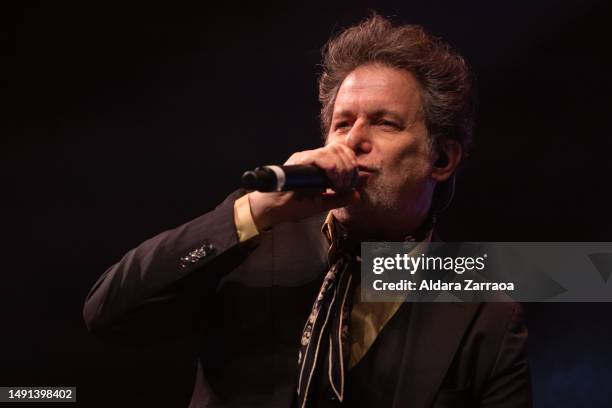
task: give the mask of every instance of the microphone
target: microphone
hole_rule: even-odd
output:
[[[327,176],[324,170],[312,165],[289,165],[283,166],[270,165],[258,167],[251,171],[247,171],[243,174],[241,179],[243,187],[252,190],[256,190],[261,192],[286,191],[304,188],[320,188],[322,189],[334,187],[332,183]]]

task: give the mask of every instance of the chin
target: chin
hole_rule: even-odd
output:
[[[381,209],[374,206],[368,198],[368,196],[362,193],[362,202],[344,207],[334,209],[333,213],[336,219],[344,224],[370,224],[375,223],[377,216],[381,213]]]

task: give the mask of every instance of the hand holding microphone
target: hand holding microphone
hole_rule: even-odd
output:
[[[354,151],[343,143],[333,142],[319,149],[294,153],[283,166],[270,166],[245,173],[243,181],[250,184],[247,188],[256,188],[269,191],[282,190],[274,192],[255,191],[249,194],[249,202],[255,223],[260,231],[268,229],[281,222],[294,221],[336,208],[359,202],[359,193],[353,189],[358,181],[357,173],[358,165]],[[327,192],[325,188],[331,188],[335,192]]]

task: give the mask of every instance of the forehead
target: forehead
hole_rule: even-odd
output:
[[[421,98],[418,83],[412,74],[405,70],[379,65],[366,65],[358,68],[351,72],[342,83],[339,89],[334,106],[334,115],[348,113],[357,115],[363,113],[368,114],[383,110],[390,110],[411,117],[417,113],[421,105]]]

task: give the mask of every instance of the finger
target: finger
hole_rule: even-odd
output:
[[[341,193],[331,193],[333,194],[326,193],[321,196],[321,200],[320,205],[321,211],[328,211],[332,209],[354,204],[358,203],[360,200],[360,196],[359,192],[353,189],[349,191]]]
[[[338,190],[347,190],[351,188],[354,178],[356,171],[357,164],[356,159],[353,152],[346,146],[340,143],[336,143],[334,153],[338,159],[342,163],[342,167],[340,171],[340,176],[342,181],[340,186]]]
[[[305,164],[304,161],[304,157],[307,156],[310,151],[305,151],[301,152],[297,152],[292,154],[289,158],[284,164],[285,165],[292,165]]]
[[[357,177],[357,171],[358,165],[356,156],[353,150],[344,144],[340,144],[341,149],[340,149],[344,159],[348,166],[347,171],[346,178],[345,182],[348,189],[352,188]]]
[[[293,197],[296,201],[310,200],[317,197],[323,195],[326,189],[312,188],[301,188],[292,191]]]
[[[342,185],[342,181],[341,177],[342,173],[342,168],[343,164],[339,159],[337,155],[333,155],[326,151],[325,152],[321,151],[314,160],[313,164],[322,169],[325,170],[327,176],[332,183],[334,189],[336,189]]]
[[[356,167],[357,165],[357,157],[354,150],[345,144],[339,143],[343,151],[349,159],[351,163],[351,165]]]
[[[335,184],[336,190],[347,190],[350,186],[352,167],[352,160],[345,150],[345,147],[336,142],[326,146],[326,153],[330,160],[332,160],[337,163],[338,183]]]
[[[337,154],[342,158],[342,162],[344,165],[342,171],[342,189],[347,190],[351,188],[357,169],[357,160],[353,151],[348,147],[342,144],[338,143],[337,146]]]
[[[341,144],[338,144],[336,153],[342,161],[343,165],[341,173],[342,181],[342,190],[347,190],[350,188],[350,184],[352,171],[353,166],[352,165],[351,159]]]

